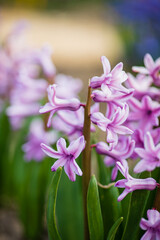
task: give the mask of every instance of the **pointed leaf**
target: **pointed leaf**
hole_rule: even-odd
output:
[[[60,226],[59,232],[60,234],[62,239],[69,240],[83,240],[84,233],[83,231],[84,227],[83,220],[83,208],[82,187],[82,177],[78,176],[76,176],[76,181],[74,182],[70,181],[68,177],[63,170],[61,177],[61,180],[59,185],[57,197],[56,211],[57,221],[58,226]],[[77,162],[79,165],[79,163],[80,158]]]
[[[49,240],[59,240],[61,239],[57,229],[55,213],[56,205],[57,192],[60,179],[62,170],[62,168],[58,168],[53,177],[49,192],[47,208],[47,222],[48,230]]]
[[[114,223],[122,216],[121,202],[118,202],[117,200],[119,193],[118,194],[118,189],[116,188],[112,185],[109,186],[111,187],[105,188],[99,186],[100,204],[101,204],[102,214],[104,226],[104,235],[107,236],[109,231]]]
[[[139,236],[140,229],[139,224],[142,217],[144,213],[145,208],[147,203],[148,198],[151,191],[145,190],[137,190],[131,193],[131,195],[130,202],[128,208],[128,213],[126,221],[122,238],[124,240],[129,240],[127,239],[133,240],[137,239],[138,234]],[[148,172],[144,172],[140,174],[139,178],[145,178],[150,177],[150,173]]]
[[[115,238],[115,236],[119,227],[119,226],[123,220],[123,217],[120,217],[113,225],[109,232],[107,239],[108,240],[114,240]]]
[[[103,240],[104,236],[103,221],[102,216],[100,203],[98,189],[97,182],[95,176],[92,176],[89,184],[87,198],[87,204],[88,222],[89,226],[90,240]]]

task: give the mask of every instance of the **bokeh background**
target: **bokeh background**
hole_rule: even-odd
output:
[[[3,42],[5,38],[9,33],[15,24],[19,21],[26,21],[27,27],[24,37],[24,44],[34,48],[42,47],[46,43],[50,45],[53,50],[53,60],[58,72],[70,75],[82,79],[84,84],[82,99],[85,100],[85,96],[87,89],[88,79],[96,75],[101,75],[103,71],[100,58],[103,54],[108,58],[113,66],[120,61],[124,61],[124,70],[131,71],[131,65],[143,64],[143,58],[145,53],[150,53],[155,60],[160,54],[160,0],[132,0],[128,1],[86,0],[0,0],[0,42]],[[0,214],[0,239],[3,240],[25,239],[23,225],[20,221],[17,207],[11,198],[9,202],[1,203]],[[48,239],[45,232],[43,239]]]

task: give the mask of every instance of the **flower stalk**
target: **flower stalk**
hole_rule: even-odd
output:
[[[83,199],[84,217],[84,234],[85,238],[83,239],[88,240],[89,238],[89,230],[88,226],[87,209],[87,195],[88,187],[91,175],[91,155],[90,136],[90,128],[91,124],[90,117],[91,97],[91,89],[92,88],[88,87],[88,92],[87,101],[84,114],[84,123],[83,134],[86,142],[86,146],[83,152],[83,158],[82,162],[83,170],[83,192]]]

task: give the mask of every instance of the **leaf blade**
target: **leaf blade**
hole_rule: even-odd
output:
[[[113,225],[110,230],[108,235],[107,240],[114,240],[115,238],[116,233],[120,225],[123,220],[123,217],[120,217]]]
[[[47,210],[47,224],[48,230],[49,240],[60,240],[61,238],[58,231],[56,223],[56,219],[55,214],[56,204],[57,192],[60,179],[62,171],[62,168],[58,168],[53,177],[52,182],[50,186],[48,199]]]
[[[102,215],[101,210],[99,196],[98,188],[96,179],[94,175],[91,178],[88,189],[87,200],[87,204],[88,222],[89,226],[90,240],[103,240],[104,238],[104,232]]]

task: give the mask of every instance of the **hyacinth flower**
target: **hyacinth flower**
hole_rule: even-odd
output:
[[[85,147],[85,143],[84,136],[82,136],[77,139],[77,140],[71,142],[69,146],[67,148],[66,145],[66,141],[62,138],[60,138],[57,142],[57,151],[53,150],[52,148],[48,146],[43,143],[41,143],[41,147],[44,153],[53,158],[58,159],[53,165],[51,168],[52,171],[56,171],[59,167],[63,167],[64,165],[64,170],[67,175],[71,181],[75,181],[76,179],[76,174],[80,176],[82,176],[82,172],[75,160],[78,157]]]
[[[32,103],[40,100],[44,98],[48,84],[46,80],[44,79],[35,79],[30,77],[25,74],[19,74],[19,75],[17,78],[17,84],[11,93],[11,104],[20,103]]]
[[[157,87],[152,87],[151,84],[153,83],[153,79],[149,76],[145,76],[141,74],[138,74],[135,78],[132,74],[128,73],[128,78],[125,84],[128,88],[133,88],[135,90],[134,93],[134,97],[140,100],[146,95],[150,96],[153,100],[160,100],[160,96],[159,89],[155,88]],[[142,87],[139,87],[140,86]]]
[[[114,166],[113,171],[112,169],[112,174],[111,178],[113,182],[116,179],[118,170],[116,163],[118,161],[122,163],[132,155],[135,145],[135,141],[128,137],[129,138],[124,138],[120,139],[122,140],[121,142],[119,141],[117,145],[114,149],[110,150],[110,149],[107,143],[103,142],[100,142],[96,144],[96,152],[99,154],[105,155],[106,156],[104,160],[104,162],[107,167]]]
[[[133,133],[133,131],[125,126],[122,126],[122,125],[126,120],[128,116],[129,112],[129,108],[127,104],[125,104],[124,103],[123,108],[118,107],[115,113],[113,114],[112,119],[109,119],[104,116],[101,112],[98,112],[91,114],[91,121],[95,124],[103,131],[107,133],[107,141],[110,145],[110,147],[111,149],[115,147],[117,145],[118,141],[118,134],[122,135],[131,134]]]
[[[119,162],[116,162],[117,167],[118,169],[122,174],[125,178],[125,179],[120,180],[115,183],[115,187],[121,188],[125,188],[121,195],[118,197],[118,201],[121,201],[127,194],[136,190],[144,189],[149,190],[154,190],[156,188],[157,184],[154,178],[139,179],[133,178],[128,172],[128,165],[126,161],[125,163],[127,164],[123,165]]]
[[[41,144],[43,140],[47,145],[55,143],[55,142],[57,139],[57,135],[55,131],[46,132],[44,129],[44,124],[42,120],[40,119],[36,119],[31,122],[31,123],[28,136],[28,140],[22,147],[22,148],[25,153],[24,157],[26,161],[37,160],[35,161],[40,161],[44,159],[45,155],[42,151],[40,147],[40,143]]]
[[[73,97],[77,97],[78,94],[82,89],[83,84],[81,80],[73,77],[62,74],[57,74],[55,77],[55,84],[57,84],[56,95],[59,98],[63,98],[68,99]],[[67,88],[67,92],[66,90]]]
[[[39,111],[41,113],[45,113],[50,112],[49,118],[48,120],[47,127],[50,127],[51,125],[51,121],[54,114],[56,112],[60,110],[65,110],[76,111],[82,106],[83,106],[77,98],[65,99],[58,98],[56,95],[56,89],[57,85],[56,84],[52,84],[54,85],[50,85],[47,89],[48,93],[48,98],[49,102],[44,105]]]
[[[114,104],[118,106],[122,106],[124,102],[125,102],[131,98],[133,94],[134,90],[135,89],[128,89],[128,92],[126,93],[117,92],[113,93],[111,92],[107,85],[103,84],[101,86],[101,90],[95,90],[93,91],[91,96],[95,102],[102,102]]]
[[[141,102],[136,99],[133,96],[128,102],[131,109],[128,119],[130,121],[137,121],[138,123],[139,128],[143,130],[144,132],[148,130],[152,129],[153,126],[158,126],[159,122],[158,120],[158,116],[160,116],[160,105],[158,102],[154,101],[148,96],[144,96],[141,101]]]
[[[17,81],[14,87],[11,92],[10,101],[10,105],[7,109],[7,114],[10,118],[10,119],[13,129],[19,129],[22,125],[23,120],[27,117],[30,116],[34,115],[38,115],[40,106],[39,102],[45,95],[46,90],[47,86],[47,82],[43,79],[33,79],[28,76],[24,74],[19,74],[18,78],[17,76]]]
[[[148,211],[147,209],[147,214],[148,220],[147,220],[143,218],[141,219],[140,224],[141,229],[145,230],[146,232],[141,238],[140,240],[153,240],[151,239],[159,240],[160,238],[160,214],[157,210],[153,209],[149,209]]]
[[[145,171],[153,171],[156,167],[160,167],[160,145],[159,143],[156,147],[155,145],[152,137],[150,132],[147,132],[144,136],[144,148],[136,148],[135,151],[138,155],[142,158],[135,167],[134,170],[134,172],[139,173]]]
[[[54,117],[52,123],[53,128],[63,132],[69,137],[69,140],[71,140],[75,139],[80,136],[83,135],[84,117],[84,109],[85,108],[81,107],[76,111],[71,111],[73,112],[65,110],[58,111],[58,112],[57,116]],[[90,108],[91,114],[99,111],[99,105],[100,104],[96,103]],[[91,129],[90,127],[91,132],[95,132],[95,128],[93,124],[91,124]]]
[[[9,106],[6,110],[6,112],[10,119],[11,124],[14,130],[16,130],[22,127],[24,119],[29,116],[33,116],[38,115],[39,110],[40,106],[38,103],[27,104],[23,104],[19,103],[20,104],[15,104],[11,106]]]
[[[140,74],[148,75],[152,77],[154,82],[157,86],[160,86],[160,73],[159,75],[160,67],[160,58],[158,58],[154,63],[154,61],[151,55],[150,54],[146,54],[144,57],[144,63],[145,67],[140,67],[136,66],[132,67],[132,70],[135,72],[142,73]]]
[[[51,46],[46,45],[41,48],[43,49],[39,49],[36,51],[31,52],[29,56],[28,57],[28,61],[32,63],[34,63],[41,67],[42,70],[45,76],[51,80],[55,75],[56,73],[56,69],[53,63],[52,58],[52,51],[50,47]]]
[[[123,63],[121,62],[114,67],[112,71],[111,70],[111,66],[109,61],[104,55],[103,57],[102,55],[101,60],[103,66],[103,70],[104,72],[101,77],[96,76],[92,78],[91,79],[90,83],[90,87],[94,89],[97,88],[101,87],[102,83],[103,84],[107,85],[110,90],[117,90],[123,92],[128,92],[128,89],[127,89],[121,84],[127,80],[127,78],[128,78],[126,73],[122,70],[123,68]]]

